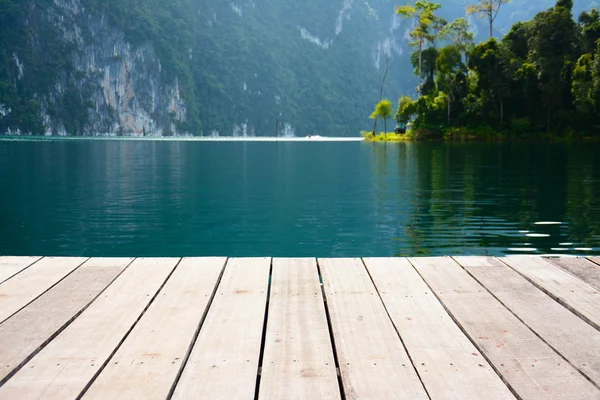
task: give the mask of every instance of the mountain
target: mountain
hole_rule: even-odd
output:
[[[186,0],[0,0],[0,134],[94,135],[98,134],[147,135],[294,135],[353,136],[372,125],[368,117],[378,99],[387,54],[390,66],[383,95],[395,101],[401,94],[413,94],[417,82],[410,65],[407,33],[413,23],[394,15],[394,6],[401,3],[385,0],[303,0],[236,0],[232,1]],[[554,5],[552,0],[514,0],[502,9],[496,23],[495,35],[505,34],[514,22],[531,18],[535,13]],[[439,14],[449,20],[463,15],[467,0],[444,0]],[[487,28],[484,21],[469,17],[478,39],[485,39]],[[597,5],[597,1],[581,0],[575,2],[575,12]]]

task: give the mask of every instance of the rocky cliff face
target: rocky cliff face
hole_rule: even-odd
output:
[[[155,135],[178,134],[176,122],[183,122],[186,117],[186,107],[181,95],[177,78],[167,82],[161,73],[161,63],[154,50],[152,43],[146,43],[140,46],[134,46],[125,39],[124,34],[107,23],[106,18],[97,19],[88,13],[78,0],[54,0],[56,7],[53,12],[47,16],[48,22],[59,27],[64,40],[74,44],[80,50],[75,53],[73,63],[75,71],[80,73],[77,85],[80,90],[88,86],[92,105],[90,123],[85,130],[85,134],[110,133],[136,135]],[[59,122],[46,117],[48,132],[53,131],[65,133]],[[60,92],[62,86],[58,82],[55,89]]]
[[[185,121],[187,112],[186,105],[182,97],[177,76],[168,80],[162,72],[161,62],[150,42],[135,46],[126,40],[124,33],[109,24],[106,18],[91,15],[79,0],[54,0],[54,6],[44,9],[31,2],[27,23],[37,24],[35,31],[45,31],[38,26],[46,24],[58,29],[61,40],[74,50],[67,56],[70,60],[71,68],[59,72],[47,95],[36,95],[46,134],[66,135],[75,133],[82,135],[114,134],[129,135],[167,135],[186,134],[178,130],[178,124]],[[87,111],[88,117],[80,132],[67,132],[63,119],[53,115],[48,111],[58,99],[64,96],[69,86],[75,86]],[[15,53],[13,58],[18,71],[17,81],[28,79],[27,65]],[[12,110],[11,105],[0,104],[0,118],[8,118]],[[7,129],[9,134],[29,134],[18,128]],[[34,42],[42,39],[33,37]]]

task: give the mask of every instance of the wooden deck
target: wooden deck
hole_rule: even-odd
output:
[[[600,399],[600,259],[517,256],[505,258],[467,257],[360,259],[182,258],[93,259],[79,258],[0,257],[0,399],[457,399]]]

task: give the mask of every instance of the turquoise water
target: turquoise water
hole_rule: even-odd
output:
[[[370,256],[488,254],[600,254],[600,160],[599,145],[527,144],[463,144],[429,143],[376,144],[353,142],[236,142],[56,140],[52,141],[0,141],[0,255],[171,256]]]

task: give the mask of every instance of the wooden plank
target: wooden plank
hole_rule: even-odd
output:
[[[436,399],[476,400],[481,399],[516,399],[485,359],[472,356],[478,351],[451,318],[406,258],[379,259],[364,259],[365,264],[394,323],[431,398]]]
[[[392,323],[361,260],[357,259],[319,259],[323,282],[344,391],[347,399],[427,399],[428,397]]]
[[[82,398],[86,399],[166,399],[185,358],[203,315],[211,299],[226,261],[226,258],[185,258],[181,262],[158,296],[93,384]]]
[[[113,259],[99,259],[95,258],[89,260],[53,287],[24,308],[6,320],[0,327],[0,383],[10,375],[67,325],[87,306],[130,264],[132,259],[119,258]]]
[[[4,256],[0,256],[0,283],[1,283],[9,279],[40,259],[42,257],[22,257]]]
[[[539,257],[523,256],[512,256],[502,259],[502,261],[518,272],[539,288],[600,331],[600,291],[579,279]]]
[[[559,353],[599,386],[600,378],[600,332],[595,329],[545,294],[513,270],[496,259],[485,257],[456,257],[455,259],[506,306]]]
[[[66,258],[58,257],[54,258],[46,257],[30,267],[24,270],[15,277],[0,284],[0,321],[4,321],[13,314],[18,311],[62,279],[67,275],[86,261],[86,258]]]
[[[252,259],[229,259],[213,302],[173,395],[173,399],[254,399],[266,305],[271,260],[267,258],[254,258]]]
[[[587,257],[588,259],[589,260],[598,265],[599,267],[600,265],[600,256],[595,256],[591,257]]]
[[[171,272],[179,259],[136,259],[82,314],[0,388],[0,399],[68,399],[76,398],[105,363],[132,327]]]
[[[562,257],[558,258],[545,258],[546,261],[572,274],[597,289],[600,289],[600,266],[583,257]]]
[[[410,261],[444,305],[450,314],[480,351],[473,353],[473,357],[480,358],[483,354],[504,380],[521,399],[600,399],[600,391],[582,375],[539,338],[453,260],[449,258],[411,258]]]
[[[271,289],[263,363],[259,394],[259,399],[340,399],[340,393],[332,346],[327,321],[317,266],[315,259],[274,259],[271,284]]]

